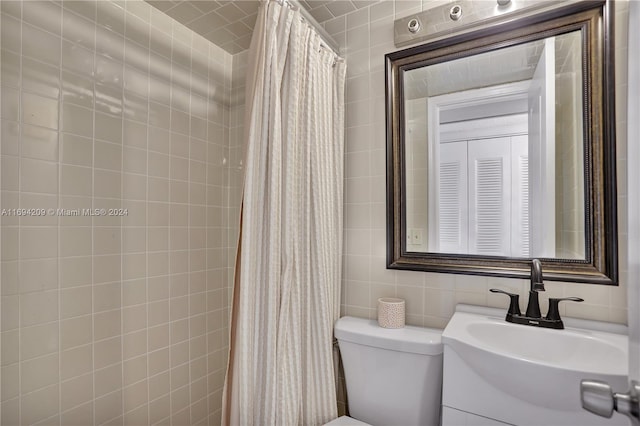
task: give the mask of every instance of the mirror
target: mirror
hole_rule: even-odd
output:
[[[617,284],[615,156],[611,6],[605,1],[572,3],[547,12],[510,21],[481,32],[467,33],[386,55],[387,98],[388,268],[519,277],[528,276],[530,258],[542,258],[547,279],[606,284]]]

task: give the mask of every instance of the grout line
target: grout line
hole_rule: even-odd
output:
[[[22,308],[21,304],[22,296],[19,289],[21,275],[19,266],[22,260],[21,251],[22,246],[20,237],[22,222],[19,218],[18,221],[17,229],[18,235],[18,246],[17,250],[18,270],[18,343],[18,363],[19,361],[18,372],[19,381],[18,386],[18,421],[22,424],[22,345],[19,343],[22,339]],[[23,48],[22,50],[23,40],[24,25],[23,16],[23,4],[21,1],[20,6],[20,16],[19,20],[20,28],[20,58],[18,82],[19,86],[18,115],[20,142],[22,142],[23,133],[22,129],[23,117],[22,91],[23,85],[22,77],[23,65]],[[18,204],[20,207],[22,198],[20,191],[21,187],[22,157],[22,143],[19,144],[18,151],[19,158],[18,169]]]
[[[191,292],[192,281],[191,278],[192,271],[190,271],[192,250],[191,247],[191,189],[193,175],[191,154],[192,148],[191,133],[193,110],[193,105],[192,101],[193,95],[191,81],[192,75],[190,75],[189,86],[189,111],[188,115],[189,119],[189,134],[188,155],[189,159],[187,173],[188,178],[187,205],[187,245],[188,249],[187,254],[187,262],[188,266],[187,277],[187,312],[186,316],[187,326],[187,350],[188,368],[187,372],[188,376],[188,394],[189,396],[188,401],[189,417],[191,423],[192,421],[192,415],[191,411],[192,404],[191,385],[193,381],[191,374]],[[189,56],[191,61],[190,66],[191,74],[193,74],[193,53],[192,49],[193,41],[193,33],[191,43],[188,47]]]
[[[124,39],[122,51],[122,126],[121,142],[120,181],[120,208],[124,208],[125,203],[125,161],[124,156],[126,143],[125,139],[126,95],[125,91],[126,61],[128,47],[127,28],[127,11],[125,7],[123,12],[124,26]],[[120,356],[121,368],[121,383],[120,387],[121,393],[121,412],[123,423],[124,421],[125,394],[124,390],[125,386],[124,367],[124,345],[125,315],[123,306],[124,290],[123,284],[125,273],[124,233],[123,224],[124,218],[120,217],[120,280],[120,320],[121,318],[120,342],[121,358]]]
[[[91,273],[92,277],[91,282],[91,342],[91,364],[92,368],[90,373],[92,376],[92,415],[93,425],[96,421],[96,383],[95,374],[96,370],[95,357],[95,341],[94,343],[95,317],[94,288],[95,284],[95,263],[93,230],[96,224],[96,219],[91,216]],[[92,86],[93,86],[92,101],[93,105],[92,116],[93,121],[91,142],[92,150],[92,161],[91,165],[92,169],[91,174],[92,181],[91,204],[93,209],[96,209],[95,182],[95,137],[96,133],[95,129],[96,119],[95,103],[96,93],[95,87],[97,83],[94,78]],[[93,65],[92,74],[95,74],[97,51],[95,48],[95,43],[97,32],[97,28],[94,24],[94,36]],[[62,9],[64,14],[66,9]]]

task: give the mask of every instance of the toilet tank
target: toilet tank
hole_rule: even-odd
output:
[[[377,321],[350,317],[342,317],[335,324],[335,335],[338,340],[343,363],[347,389],[347,398],[350,416],[370,424],[384,426],[392,425],[403,426],[438,426],[440,418],[442,379],[443,347],[441,341],[441,330],[409,326],[399,329],[386,329],[378,326]]]

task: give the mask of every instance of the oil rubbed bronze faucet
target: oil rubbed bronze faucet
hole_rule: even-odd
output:
[[[540,291],[545,291],[543,280],[542,269],[541,262],[537,259],[533,259],[532,261],[530,277],[530,286],[529,299],[526,312],[526,317],[535,318],[540,318],[541,316],[538,293]]]
[[[537,259],[533,259],[531,267],[529,299],[525,315],[522,316],[519,305],[519,295],[511,293],[498,289],[490,289],[491,292],[504,294],[510,296],[510,305],[505,320],[509,322],[526,325],[557,329],[563,329],[564,325],[559,313],[559,302],[564,301],[568,301],[583,302],[584,300],[578,297],[556,298],[549,298],[549,308],[546,317],[542,318],[540,310],[538,292],[545,291],[541,262]]]

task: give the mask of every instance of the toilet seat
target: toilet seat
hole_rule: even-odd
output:
[[[335,419],[324,425],[325,426],[372,426],[367,423],[365,423],[356,419],[354,419],[348,416],[342,416],[340,417]]]

